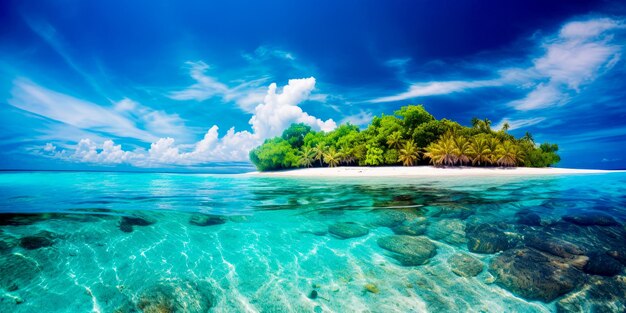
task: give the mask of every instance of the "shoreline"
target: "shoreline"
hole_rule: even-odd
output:
[[[497,167],[491,168],[465,167],[447,167],[419,166],[405,167],[401,166],[385,167],[361,167],[350,166],[346,167],[340,167],[302,168],[289,170],[268,172],[252,172],[244,175],[271,177],[461,177],[465,176],[469,177],[478,176],[533,176],[552,175],[575,174],[594,174],[615,173],[626,172],[622,170],[604,170],[582,169],[556,168],[534,168],[526,167],[504,168]]]

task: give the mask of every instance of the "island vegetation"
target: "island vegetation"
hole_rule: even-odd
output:
[[[537,144],[529,132],[519,139],[508,133],[509,126],[506,122],[499,131],[492,129],[490,120],[473,118],[469,127],[447,119],[437,119],[421,105],[411,105],[403,107],[392,115],[375,116],[366,129],[360,130],[356,125],[344,124],[329,132],[315,131],[309,126],[301,123],[293,124],[278,137],[268,139],[260,146],[250,151],[250,159],[260,171],[266,171],[307,167],[334,167],[342,165],[375,166],[392,166],[399,165],[410,166],[431,164],[437,166],[517,167],[546,167],[559,163],[558,145],[549,143]]]

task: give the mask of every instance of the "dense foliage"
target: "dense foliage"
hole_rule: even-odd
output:
[[[508,133],[509,126],[505,124],[501,130],[493,130],[488,119],[480,120],[474,117],[471,128],[446,119],[437,120],[421,106],[408,105],[390,115],[376,116],[365,130],[360,130],[356,125],[344,124],[330,132],[314,131],[306,124],[292,124],[281,136],[266,140],[263,144],[250,152],[250,158],[260,171],[286,169],[300,167],[352,165],[367,166],[400,165],[409,166],[424,164],[432,164],[438,166],[508,166],[545,167],[558,163],[561,159],[557,154],[558,148],[556,144],[544,143],[538,146],[529,133],[519,139]]]

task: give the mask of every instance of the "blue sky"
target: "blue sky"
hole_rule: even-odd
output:
[[[626,67],[624,52],[626,41],[626,6],[619,1],[400,1],[273,1],[265,3],[248,1],[201,2],[149,1],[1,1],[0,13],[0,169],[144,169],[201,170],[208,168],[246,168],[247,151],[293,122],[305,122],[316,129],[329,130],[346,121],[363,126],[374,115],[392,112],[405,104],[422,104],[438,118],[450,118],[468,125],[471,117],[489,118],[497,126],[508,120],[514,135],[532,132],[537,140],[555,142],[561,146],[562,167],[595,168],[626,168]]]

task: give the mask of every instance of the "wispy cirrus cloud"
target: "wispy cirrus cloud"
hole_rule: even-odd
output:
[[[167,96],[172,99],[177,100],[188,100],[203,101],[214,97],[218,97],[227,102],[235,102],[240,108],[246,112],[252,112],[255,106],[262,101],[264,94],[262,84],[266,82],[267,78],[256,79],[251,81],[241,82],[231,88],[214,77],[206,74],[211,67],[202,61],[192,62],[190,61],[185,64],[189,69],[190,76],[195,82],[194,84],[181,90],[170,92]]]
[[[441,81],[412,84],[407,91],[395,95],[377,98],[370,100],[370,102],[375,103],[390,102],[399,101],[421,97],[429,96],[444,95],[459,92],[467,91],[465,90],[487,87],[500,86],[504,84],[499,78],[494,80],[470,81]]]
[[[546,118],[544,117],[533,117],[535,118],[519,119],[511,119],[505,118],[501,120],[498,124],[494,125],[494,129],[502,129],[502,128],[506,122],[509,126],[509,130],[513,130],[530,126],[538,124],[546,120]]]
[[[85,131],[103,133],[121,138],[132,138],[147,142],[153,141],[164,135],[175,136],[184,136],[187,132],[184,126],[184,121],[177,115],[168,114],[163,111],[151,109],[129,99],[125,98],[111,106],[101,105],[42,87],[29,80],[22,78],[14,80],[10,98],[7,103],[24,111]]]
[[[493,79],[476,79],[446,81],[416,82],[410,85],[408,90],[395,95],[380,97],[369,101],[374,103],[398,101],[422,97],[442,95],[471,91],[480,88],[493,87],[514,88],[527,93],[523,98],[511,100],[507,105],[519,111],[528,111],[567,104],[584,86],[592,82],[615,65],[620,60],[624,42],[616,40],[616,35],[625,29],[624,21],[608,18],[596,18],[566,23],[557,34],[546,36],[537,41],[538,56],[528,56],[530,66],[524,67],[493,68]]]

